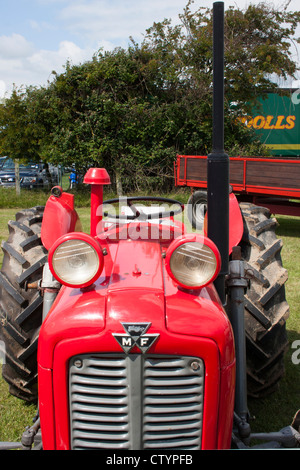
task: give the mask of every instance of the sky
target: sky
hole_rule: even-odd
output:
[[[130,35],[137,42],[141,41],[145,32],[154,22],[161,21],[165,18],[171,19],[173,24],[179,23],[179,15],[187,4],[187,0],[0,0],[1,11],[0,45],[0,99],[11,92],[14,84],[18,87],[24,85],[45,86],[52,77],[52,70],[62,74],[67,60],[75,65],[92,59],[93,55],[101,48],[105,50],[112,50],[116,47],[128,48]],[[224,1],[225,8],[231,5],[243,8],[250,3],[259,3],[259,0],[245,1],[229,1]],[[195,0],[192,8],[205,7],[212,8],[213,0]],[[298,0],[291,0],[289,10],[298,10]],[[275,0],[273,5],[278,6],[283,5],[284,0]]]

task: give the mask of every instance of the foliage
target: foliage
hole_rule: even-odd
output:
[[[244,10],[232,7],[225,11],[224,49],[225,53],[225,97],[227,101],[228,111],[232,102],[238,103],[243,112],[247,102],[253,103],[258,96],[264,94],[266,90],[276,89],[274,78],[282,78],[293,77],[298,69],[292,58],[293,54],[291,47],[292,43],[299,43],[299,39],[295,38],[296,30],[300,20],[300,12],[288,12],[289,1],[286,1],[280,9],[276,9],[272,3],[260,3],[256,5],[251,4]],[[193,0],[189,0],[181,17],[181,26],[172,27],[170,21],[166,20],[160,23],[155,23],[147,32],[144,43],[159,55],[162,64],[167,64],[172,73],[172,77],[181,82],[185,81],[189,91],[194,99],[207,99],[211,91],[213,65],[212,52],[212,13],[210,9],[201,7],[195,11],[192,11]]]
[[[27,95],[24,91],[14,88],[11,97],[4,102],[0,104],[0,151],[2,155],[12,156],[15,161],[16,191],[18,197],[20,194],[19,161],[39,160],[39,137],[35,123],[31,121],[31,117],[28,104]]]
[[[212,12],[204,7],[192,12],[192,1],[188,2],[180,18],[181,22],[174,26],[167,18],[148,29],[141,44],[137,44],[132,38],[127,50],[117,48],[111,52],[100,51],[88,62],[78,65],[66,64],[64,74],[53,73],[53,81],[46,87],[27,89],[25,93],[15,91],[11,98],[1,108],[0,146],[14,158],[21,153],[25,156],[38,155],[45,160],[69,166],[74,163],[79,171],[93,165],[106,167],[112,178],[121,181],[125,191],[160,189],[169,190],[173,185],[173,163],[176,153],[189,154],[207,154],[211,150],[212,92]],[[288,3],[279,11],[269,4],[263,3],[256,6],[250,5],[245,11],[230,7],[225,14],[225,149],[230,155],[245,154],[265,154],[265,149],[255,140],[251,131],[239,122],[238,117],[246,113],[248,102],[252,102],[267,89],[276,87],[271,79],[275,75],[282,77],[295,75],[296,69],[289,47],[300,19],[300,12],[287,12]],[[4,147],[9,135],[15,135],[14,145]],[[14,101],[21,107],[14,116]],[[15,133],[15,118],[19,132]]]
[[[14,159],[25,160],[37,160],[39,157],[39,140],[36,125],[31,121],[31,117],[28,111],[28,107],[27,94],[23,91],[15,88],[12,93],[11,97],[6,100],[5,103],[0,104],[0,151],[2,155],[12,155]]]

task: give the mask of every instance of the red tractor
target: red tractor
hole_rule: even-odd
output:
[[[283,284],[274,286],[273,272],[285,274],[280,257],[280,247],[274,233],[274,223],[265,209],[248,205],[240,207],[228,184],[228,157],[223,150],[223,87],[218,85],[223,82],[223,2],[214,3],[214,131],[213,152],[208,158],[208,210],[204,234],[196,231],[188,233],[180,217],[184,208],[178,201],[160,198],[132,198],[103,201],[103,186],[111,182],[105,169],[89,169],[83,182],[91,185],[91,234],[82,233],[72,196],[55,186],[45,208],[37,207],[19,212],[15,221],[9,223],[9,240],[3,244],[4,258],[0,279],[1,338],[7,352],[2,374],[9,384],[11,393],[27,401],[38,400],[38,413],[34,424],[23,433],[22,443],[2,443],[1,448],[18,447],[51,450],[81,449],[186,451],[204,449],[248,448],[252,437],[277,443],[284,447],[299,447],[299,416],[291,426],[277,433],[252,435],[248,420],[247,393],[261,394],[275,386],[282,373],[282,360],[286,343],[285,320],[288,311]]]

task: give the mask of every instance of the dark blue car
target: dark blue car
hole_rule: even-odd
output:
[[[22,188],[26,188],[30,189],[35,188],[40,188],[49,186],[52,182],[51,181],[51,176],[47,164],[41,163],[33,163],[24,164],[20,163],[19,167],[20,179],[20,185]],[[10,158],[6,158],[0,169],[0,187],[8,187],[15,186],[15,166],[14,161]]]

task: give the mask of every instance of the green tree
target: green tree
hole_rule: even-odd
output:
[[[293,45],[299,43],[299,38],[295,37],[300,19],[300,12],[288,12],[288,6],[290,2],[286,1],[280,8],[276,9],[272,3],[251,4],[244,10],[232,7],[225,11],[225,94],[229,103],[233,101],[237,102],[244,107],[246,102],[253,101],[259,95],[265,93],[266,89],[277,89],[276,79],[294,77],[297,70],[297,65],[293,58]],[[180,18],[182,23],[173,27],[168,19],[155,24],[147,30],[144,41],[143,46],[155,51],[156,59],[163,68],[168,63],[173,83],[183,83],[196,98],[206,98],[211,89],[213,65],[212,56],[212,10],[201,7],[193,13],[191,9],[193,1],[189,0]]]
[[[174,151],[180,118],[186,111],[180,102],[174,103],[173,95],[161,85],[154,70],[151,70],[152,53],[132,47],[127,50],[118,49],[110,53],[100,53],[91,61],[79,66],[67,66],[65,73],[58,75],[50,86],[32,93],[31,98],[35,102],[36,118],[44,127],[46,138],[43,143],[42,155],[54,161],[66,164],[75,163],[78,169],[96,164],[105,167],[114,174],[122,175],[127,190],[130,186],[137,189],[145,185],[145,176],[154,186],[163,180],[162,175],[170,175],[170,164]]]
[[[32,121],[32,117],[29,111],[28,100],[28,94],[25,90],[15,88],[10,97],[0,104],[0,151],[2,155],[6,155],[13,159],[15,163],[16,187],[17,194],[20,194],[19,168],[19,161],[25,162],[31,160],[37,160],[39,157],[39,147],[40,137],[37,128],[36,123]]]

